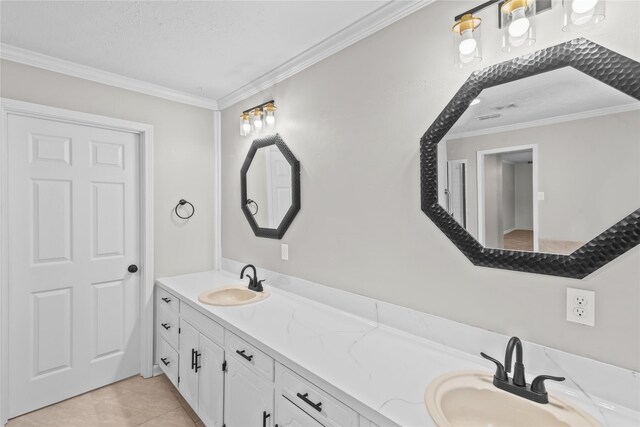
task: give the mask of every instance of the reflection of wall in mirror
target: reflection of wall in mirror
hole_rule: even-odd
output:
[[[503,188],[502,183],[503,177],[502,156],[499,154],[485,156],[484,169],[484,174],[485,202],[484,206],[485,212],[484,216],[485,220],[485,247],[496,248],[503,248],[504,242],[503,209]]]
[[[539,225],[540,241],[546,240],[584,243],[596,236],[640,206],[640,145],[637,140],[640,133],[640,110],[625,112],[497,133],[472,136],[457,139],[447,138],[447,160],[468,159],[468,231],[477,237],[477,213],[476,152],[495,148],[535,144],[539,146],[539,191],[545,192],[545,200],[539,202]]]

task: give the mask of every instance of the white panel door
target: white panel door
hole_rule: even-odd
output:
[[[198,415],[207,427],[221,427],[223,424],[223,404],[224,382],[224,374],[222,370],[222,365],[224,361],[224,350],[200,333],[199,340],[199,351],[200,355],[198,359],[199,364],[198,379]]]
[[[198,412],[198,374],[195,369],[196,363],[196,359],[199,343],[199,332],[192,326],[181,318],[180,322],[179,363],[179,378],[178,389],[182,395],[194,411]]]
[[[269,383],[231,357],[227,361],[227,374],[225,380],[224,409],[224,422],[227,427],[239,427],[256,426],[271,427],[273,423],[273,416],[274,396],[273,385]]]
[[[136,374],[140,370],[139,329],[139,274],[128,273],[127,266],[139,263],[139,142],[136,134],[41,119],[10,115],[8,120],[9,162],[9,387],[9,416],[13,417]]]

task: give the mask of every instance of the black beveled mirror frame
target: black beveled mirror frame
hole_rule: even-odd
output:
[[[421,209],[474,265],[488,267],[581,279],[634,247],[640,243],[640,207],[571,254],[563,255],[485,248],[464,228],[440,206],[438,196],[438,144],[483,89],[569,66],[574,68],[640,101],[640,63],[603,47],[583,38],[579,38],[473,72],[467,80],[421,138],[420,162],[421,166]],[[610,141],[602,141],[605,145]]]
[[[261,237],[276,239],[282,238],[296,216],[300,209],[300,166],[299,162],[282,139],[278,133],[264,138],[254,140],[247,154],[241,170],[241,208],[255,235]],[[266,147],[272,145],[276,145],[283,155],[291,167],[292,191],[292,203],[289,209],[281,221],[277,229],[260,227],[247,206],[247,174],[252,161],[258,149]]]

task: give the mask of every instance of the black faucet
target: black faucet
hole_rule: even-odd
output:
[[[244,266],[240,274],[240,278],[243,279],[245,274],[245,269],[249,268],[253,270],[253,277],[247,274],[250,280],[248,287],[248,289],[252,290],[256,292],[263,292],[263,288],[262,284],[265,280],[258,280],[256,268],[253,265],[249,264]]]
[[[538,403],[545,404],[549,402],[544,380],[564,381],[565,377],[558,377],[545,375],[541,375],[535,378],[531,384],[526,383],[524,372],[522,344],[519,338],[513,337],[508,341],[505,357],[505,366],[495,359],[481,352],[482,357],[496,364],[496,371],[493,378],[493,383],[497,388]],[[514,348],[516,352],[516,361],[514,365],[514,372],[512,380],[508,377],[507,373],[511,372],[512,358]]]

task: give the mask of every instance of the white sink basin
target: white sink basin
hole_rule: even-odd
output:
[[[546,427],[563,426],[584,426],[593,427],[600,426],[599,422],[587,413],[576,407],[549,394],[549,404],[539,404],[496,388],[492,382],[493,377],[491,373],[472,371],[459,371],[446,374],[437,378],[429,385],[425,394],[425,399],[428,411],[438,426],[443,427],[467,426],[472,427],[488,426],[495,427],[542,426]]]
[[[228,286],[206,291],[199,295],[199,301],[206,304],[220,306],[234,306],[248,304],[263,300],[271,294],[266,289],[262,292],[255,292],[245,287],[235,286]]]

